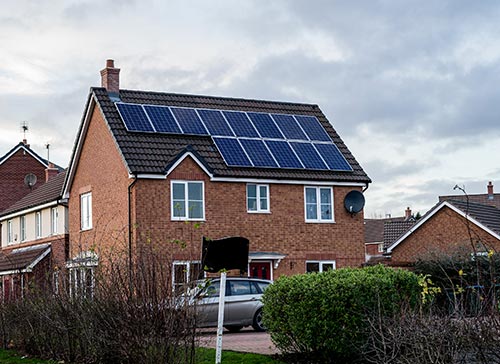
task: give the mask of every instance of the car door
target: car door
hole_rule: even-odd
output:
[[[228,295],[226,298],[226,306],[227,320],[225,320],[225,324],[238,325],[251,325],[255,311],[263,304],[260,302],[261,295],[253,282],[249,280],[228,280]]]
[[[207,327],[212,326],[216,326],[219,318],[219,295],[220,281],[217,280],[212,282],[206,287],[197,295],[196,304],[196,308],[198,315],[198,326],[202,326]],[[225,307],[224,312],[224,317],[227,317],[228,313],[227,307]],[[226,280],[226,296],[228,293],[228,285]]]

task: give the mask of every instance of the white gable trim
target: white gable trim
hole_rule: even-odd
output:
[[[186,152],[169,168],[165,176],[165,178],[178,166],[185,160],[188,156],[192,158],[205,173],[206,173],[212,180],[213,176],[208,170],[202,162],[191,152]]]
[[[450,209],[469,221],[489,234],[500,241],[500,235],[496,233],[472,217],[448,202],[444,201],[429,214],[423,218],[416,224],[411,228],[402,236],[387,249],[387,253],[392,253],[393,249],[395,248],[422,225],[427,221],[439,211],[446,207],[450,208]]]
[[[55,200],[44,204],[35,206],[15,212],[8,215],[2,216],[0,219],[0,221],[3,221],[11,219],[15,217],[23,215],[34,212],[40,210],[45,209],[49,207],[56,206],[60,205],[60,200]]]
[[[21,149],[22,149],[29,154],[34,158],[46,168],[48,168],[48,164],[41,159],[32,151],[24,145],[20,144],[0,161],[0,165],[7,161],[10,157],[16,153]]]

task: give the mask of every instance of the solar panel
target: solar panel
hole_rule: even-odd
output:
[[[344,171],[352,171],[352,168],[338,149],[335,144],[314,143],[314,145],[327,164],[329,169],[333,170]]]
[[[262,140],[256,139],[240,139],[240,142],[249,157],[253,163],[254,166],[259,167],[279,167],[276,163]]]
[[[195,109],[189,108],[182,108],[170,107],[171,110],[178,122],[184,134],[204,135],[208,134],[206,130],[196,112]]]
[[[182,133],[180,129],[168,107],[156,106],[148,105],[144,105],[144,108],[152,123],[156,131],[160,132],[180,134]]]
[[[280,167],[285,168],[295,168],[302,169],[303,167],[301,163],[292,150],[289,144],[285,141],[280,141],[266,140],[265,143],[269,148],[274,157],[278,163]]]
[[[211,135],[218,136],[234,136],[234,135],[226,121],[220,111],[216,110],[199,109],[198,113],[206,127]]]
[[[233,138],[219,137],[212,137],[218,149],[225,161],[227,165],[232,166],[241,166],[252,167],[252,164],[248,158],[245,154],[242,148],[237,139]]]
[[[304,133],[292,115],[276,114],[271,114],[272,117],[280,129],[283,134],[287,139],[304,140],[308,140],[307,136]]]
[[[331,141],[330,136],[326,132],[322,125],[319,122],[316,117],[313,116],[295,115],[295,117],[298,122],[309,138],[310,140],[315,141]]]
[[[223,111],[223,113],[235,134],[239,137],[259,137],[256,130],[252,125],[246,114],[242,112],[228,111]]]
[[[129,131],[134,131],[153,132],[155,131],[152,126],[142,106],[137,104],[116,103],[116,106],[123,120],[126,127]]]
[[[268,114],[250,112],[246,114],[252,121],[255,127],[259,133],[261,137],[265,138],[269,138],[284,139],[284,137],[271,118],[269,114]]]
[[[320,156],[311,143],[295,142],[291,142],[290,144],[298,156],[305,168],[317,169],[322,170],[327,170],[328,168],[322,160]]]

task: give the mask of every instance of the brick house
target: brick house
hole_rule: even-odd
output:
[[[49,162],[41,157],[31,149],[25,138],[23,141],[18,144],[0,158],[0,212],[16,202],[36,188],[45,182],[45,171],[49,166]],[[29,174],[33,174],[36,178],[36,182],[29,186],[25,184],[25,177]],[[53,169],[57,171],[56,167],[50,166]]]
[[[118,246],[127,251],[130,259],[146,244],[152,244],[172,260],[173,284],[187,280],[200,268],[200,255],[202,236],[216,239],[229,236],[241,236],[250,240],[249,275],[273,279],[279,276],[347,266],[360,266],[364,261],[364,236],[363,213],[351,214],[344,209],[344,197],[352,190],[362,191],[371,182],[317,105],[126,90],[119,88],[119,71],[109,59],[101,72],[103,88],[91,88],[73,152],[65,184],[65,196],[69,198],[70,258],[85,262],[91,275],[91,267],[108,252]]]
[[[389,246],[411,227],[417,222],[409,206],[405,211],[405,216],[397,217],[388,217],[381,219],[365,219],[365,261],[371,264],[381,262],[385,262],[384,254]]]
[[[31,283],[35,283],[39,286],[44,287],[52,281],[53,274],[57,277],[59,270],[65,266],[69,239],[68,230],[68,214],[67,201],[62,198],[62,189],[65,178],[64,172],[53,176],[53,168],[46,168],[46,183],[39,182],[39,187],[25,196],[5,210],[0,215],[1,232],[0,271],[0,292],[1,298],[6,300],[22,296]],[[58,280],[54,280],[55,285],[56,290]]]
[[[451,252],[459,248],[468,248],[481,254],[486,254],[489,250],[500,251],[500,210],[494,206],[452,199],[443,199],[420,219],[415,225],[388,247],[387,254],[391,256],[391,265],[402,266],[409,266],[417,259],[428,254]]]

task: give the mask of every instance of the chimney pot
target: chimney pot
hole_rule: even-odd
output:
[[[405,211],[405,219],[407,219],[411,218],[412,214],[412,209],[411,211],[410,207],[406,207],[408,208]]]
[[[119,93],[119,77],[120,69],[114,67],[114,60],[108,59],[106,62],[106,67],[100,71],[101,77],[101,86],[107,89],[108,93]]]

